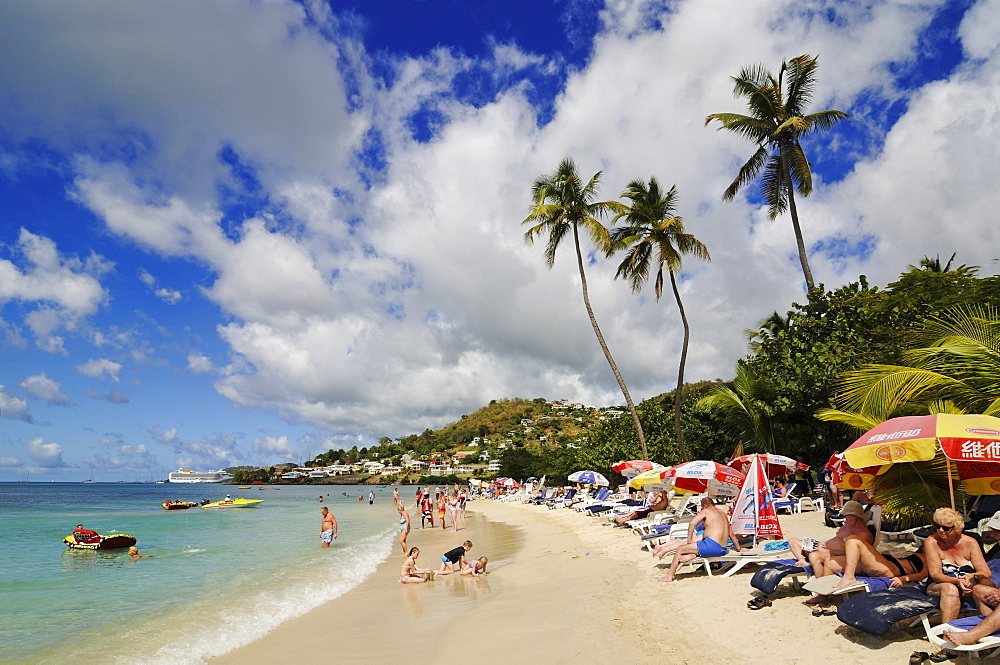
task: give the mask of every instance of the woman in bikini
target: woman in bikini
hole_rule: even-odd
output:
[[[890,587],[896,587],[922,580],[929,574],[924,553],[914,553],[904,557],[897,557],[890,554],[883,554],[870,544],[855,536],[849,536],[845,541],[845,563],[843,567],[843,578],[834,588],[848,586],[856,582],[855,575],[859,573],[866,576],[891,578]]]
[[[429,569],[424,569],[416,567],[416,562],[420,551],[417,547],[413,547],[409,551],[408,555],[403,564],[401,570],[400,582],[404,584],[421,583],[434,579],[426,574],[431,572]]]
[[[989,614],[990,608],[983,603],[979,594],[972,594],[973,587],[977,585],[995,587],[991,579],[991,571],[985,561],[981,546],[975,539],[962,533],[964,522],[963,516],[951,508],[938,508],[933,515],[933,534],[924,541],[927,568],[931,581],[925,593],[940,598],[941,622],[946,623],[957,618],[963,597],[973,597],[981,614]]]
[[[400,531],[399,540],[404,557],[407,553],[406,541],[411,527],[410,522],[410,518],[402,503],[397,503],[397,510],[399,514],[399,529]]]

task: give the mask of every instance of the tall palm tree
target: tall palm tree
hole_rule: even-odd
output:
[[[829,129],[850,116],[840,110],[826,110],[806,115],[805,110],[811,100],[818,65],[816,57],[804,54],[782,64],[777,77],[761,64],[743,68],[734,79],[734,96],[746,99],[749,114],[718,113],[707,116],[705,126],[714,120],[719,122],[719,128],[738,134],[757,144],[758,149],[740,169],[736,178],[723,193],[724,200],[732,200],[743,186],[761,177],[761,193],[768,202],[769,216],[772,220],[789,209],[802,270],[809,291],[815,287],[800,226],[794,195],[795,191],[807,197],[812,191],[811,168],[799,141],[800,137],[821,129]]]
[[[564,158],[553,174],[539,176],[532,186],[532,202],[529,215],[521,223],[532,225],[524,234],[525,241],[531,245],[537,237],[547,234],[545,253],[546,264],[551,268],[554,263],[557,248],[571,230],[575,247],[584,303],[595,334],[622,392],[635,427],[644,460],[648,458],[646,439],[635,406],[599,327],[590,302],[579,235],[581,226],[599,249],[606,252],[610,244],[610,233],[597,217],[623,212],[625,205],[615,201],[596,201],[601,172],[596,173],[586,184],[577,173],[576,165],[571,158]]]
[[[690,329],[676,281],[676,274],[680,270],[683,254],[690,254],[707,261],[711,259],[708,250],[694,235],[685,232],[682,218],[674,213],[677,196],[676,185],[664,193],[655,177],[651,177],[648,184],[641,180],[632,180],[622,195],[632,203],[625,212],[620,213],[615,220],[624,220],[625,226],[613,229],[611,236],[613,242],[608,254],[621,249],[627,251],[617,270],[616,278],[623,277],[629,280],[633,291],[639,291],[648,280],[651,268],[656,267],[654,289],[657,302],[661,297],[666,269],[682,321],[684,333],[674,400],[674,429],[682,461],[690,460],[681,432],[681,412],[684,372],[690,337]]]
[[[767,340],[776,338],[778,334],[789,329],[791,325],[791,320],[790,316],[783,316],[776,311],[757,324],[757,329],[748,329],[744,331],[746,337],[748,342],[748,347],[751,355],[756,355],[760,350],[764,342]]]

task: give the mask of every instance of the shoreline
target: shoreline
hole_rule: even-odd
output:
[[[787,583],[771,595],[773,606],[755,612],[745,604],[755,593],[748,583],[757,567],[751,565],[729,578],[709,577],[699,569],[682,566],[674,583],[659,582],[670,560],[654,561],[631,531],[603,526],[604,519],[587,517],[575,511],[479,499],[469,503],[468,527],[456,533],[414,529],[407,544],[421,547],[420,566],[436,569],[441,553],[469,538],[474,544],[471,557],[488,556],[490,575],[480,580],[447,575],[427,584],[400,585],[397,577],[402,558],[398,549],[364,583],[341,597],[284,624],[259,640],[210,661],[215,665],[270,663],[291,658],[296,662],[372,663],[404,658],[407,665],[423,665],[457,659],[473,662],[526,657],[548,663],[640,662],[668,658],[675,664],[739,662],[744,664],[813,663],[818,659],[842,658],[850,662],[896,659],[900,663],[914,650],[934,651],[919,625],[876,638],[841,623],[835,616],[815,618]],[[827,538],[835,531],[823,525],[820,512],[780,517],[784,536]]]
[[[478,580],[451,574],[422,585],[402,585],[398,581],[401,553],[398,549],[363,583],[342,596],[284,624],[250,644],[208,661],[215,665],[260,665],[291,659],[299,663],[320,663],[335,658],[338,663],[369,663],[403,659],[409,665],[512,657],[539,658],[548,663],[605,661],[634,662],[639,656],[626,634],[611,628],[616,622],[607,599],[614,591],[618,575],[633,567],[590,550],[575,534],[545,520],[525,519],[528,507],[479,499],[469,503],[467,527],[455,533],[438,529],[412,530],[407,545],[421,547],[420,567],[436,569],[442,553],[468,539],[473,541],[472,557],[487,556],[489,575]]]

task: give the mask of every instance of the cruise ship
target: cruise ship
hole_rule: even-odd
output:
[[[175,483],[221,483],[231,480],[231,475],[227,472],[223,470],[200,472],[187,469],[180,469],[177,471],[170,472],[168,476],[168,482]]]

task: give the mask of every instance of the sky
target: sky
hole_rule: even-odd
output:
[[[545,397],[601,406],[624,402],[586,317],[572,245],[561,246],[550,270],[541,245],[522,240],[533,180],[570,156],[586,178],[601,171],[600,196],[614,200],[635,177],[676,185],[686,229],[708,246],[712,261],[685,260],[679,282],[693,333],[685,380],[731,378],[735,361],[747,352],[744,330],[805,296],[789,217],[770,221],[754,186],[727,203],[720,196],[755,147],[703,123],[708,113],[745,111],[729,78],[756,62],[777,71],[782,61],[805,53],[820,56],[812,110],[840,109],[853,116],[835,129],[802,141],[814,169],[814,192],[797,203],[814,276],[831,290],[862,275],[883,286],[926,255],[979,266],[983,275],[997,274],[1000,138],[1000,0],[861,2],[818,0],[539,0],[474,3],[445,0],[134,2],[0,2],[0,378],[0,480],[150,480],[176,469],[301,461],[332,448],[351,448],[444,426],[496,399]],[[683,335],[670,292],[657,303],[651,285],[637,294],[613,275],[617,264],[587,247],[586,271],[595,314],[635,402],[673,389]]]

